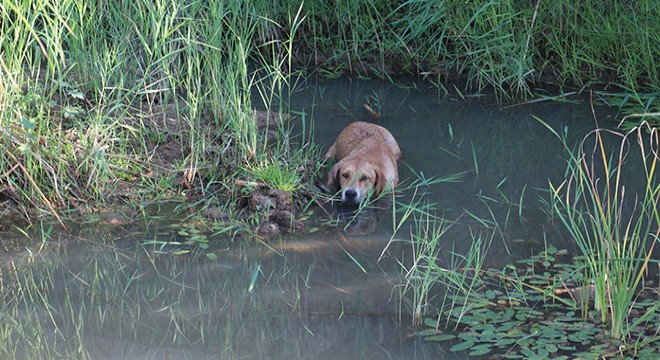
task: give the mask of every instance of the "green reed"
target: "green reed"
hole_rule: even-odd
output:
[[[112,202],[117,191],[130,187],[134,197],[149,199],[171,196],[179,192],[179,185],[206,190],[213,184],[229,185],[238,174],[218,172],[218,159],[225,159],[224,167],[234,168],[251,162],[269,160],[266,152],[295,157],[288,162],[304,163],[316,149],[307,143],[301,151],[290,152],[290,127],[286,123],[277,129],[285,140],[276,142],[275,149],[267,149],[265,137],[258,133],[254,119],[253,93],[261,93],[263,106],[283,114],[288,111],[288,92],[296,86],[291,75],[295,31],[303,17],[299,11],[288,14],[282,25],[267,17],[269,10],[248,4],[218,1],[188,4],[177,0],[141,1],[131,3],[66,0],[58,2],[24,0],[0,5],[0,53],[0,173],[0,191],[18,203],[58,215],[61,209]],[[177,161],[164,163],[154,149],[173,144]],[[277,36],[265,41],[269,28],[280,29]],[[271,48],[272,58],[265,55],[267,46]]]
[[[425,324],[437,328],[449,326],[452,321],[451,316],[457,318],[455,325],[460,324],[462,315],[467,313],[480,302],[476,289],[482,285],[481,274],[486,253],[491,244],[495,232],[484,231],[469,229],[469,234],[471,246],[463,253],[454,247],[450,250],[444,249],[448,230],[456,224],[426,212],[414,215],[414,224],[411,231],[412,259],[412,265],[404,266],[406,282],[402,290],[404,294],[408,294],[414,324],[421,325],[425,318],[434,313],[438,314],[436,325]],[[443,325],[439,324],[442,320],[447,322]]]
[[[196,2],[191,4],[176,0],[124,2],[21,0],[0,5],[0,151],[0,191],[15,202],[56,215],[63,209],[111,201],[118,189],[130,187],[142,198],[158,198],[180,193],[179,182],[186,188],[209,189],[211,183],[227,185],[245,174],[228,174],[218,171],[219,158],[231,169],[294,156],[290,162],[305,164],[314,154],[312,145],[303,145],[307,152],[293,152],[289,126],[275,128],[282,136],[270,154],[266,138],[254,124],[254,109],[258,107],[283,115],[289,112],[289,94],[302,83],[303,69],[319,66],[325,74],[353,73],[382,76],[389,71],[421,74],[444,89],[446,79],[464,77],[468,89],[496,88],[501,97],[529,96],[533,85],[551,76],[559,85],[588,87],[608,82],[634,94],[658,92],[658,4],[649,0],[607,7],[594,0],[541,2],[532,5],[511,0],[466,2],[458,1],[428,2],[418,0],[323,3],[291,0],[284,2]],[[161,164],[153,149],[175,143],[180,156],[176,163]]]
[[[304,2],[304,13],[308,15],[302,40],[317,52],[307,60],[312,65],[331,64],[335,72],[369,72],[371,68],[381,70],[392,67],[411,73],[422,74],[435,81],[464,75],[472,89],[495,88],[502,97],[531,94],[533,83],[549,79],[563,86],[589,86],[612,83],[629,91],[648,89],[657,91],[660,80],[658,70],[658,38],[660,7],[653,1],[640,1],[632,3],[614,3],[610,6],[594,0],[538,2],[533,4],[511,0],[466,2],[462,1],[365,1],[341,3]]]
[[[610,322],[611,337],[625,339],[631,328],[628,317],[650,265],[652,253],[660,235],[660,214],[658,208],[660,197],[660,185],[656,174],[658,135],[657,130],[646,127],[641,127],[627,134],[620,134],[598,129],[591,134],[594,139],[588,146],[586,137],[579,149],[569,154],[566,180],[558,185],[551,185],[554,214],[570,233],[582,255],[583,267],[581,283],[587,288],[594,286],[594,306],[600,313],[601,320]],[[617,138],[618,147],[609,151],[609,142],[603,138],[607,135]],[[630,165],[638,162],[643,167],[643,173],[631,174]],[[624,184],[627,178],[628,182],[642,179],[642,185],[637,191],[633,184]],[[589,307],[589,301],[581,301],[583,307]],[[647,314],[641,319],[647,319],[653,314]]]

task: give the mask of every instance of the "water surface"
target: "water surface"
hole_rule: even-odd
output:
[[[150,210],[151,215],[121,227],[86,224],[69,235],[50,232],[46,247],[31,246],[32,255],[9,259],[2,276],[2,331],[16,341],[5,345],[0,354],[22,358],[202,359],[206,358],[311,359],[427,359],[467,357],[410,336],[415,331],[410,325],[409,302],[401,299],[403,266],[409,266],[412,248],[407,240],[414,224],[408,224],[393,236],[393,219],[390,209],[372,210],[350,228],[332,225],[335,217],[343,219],[330,205],[331,218],[321,214],[300,233],[266,242],[234,240],[219,235],[212,238],[212,249],[174,256],[175,243],[187,240],[179,232],[184,226],[195,227],[194,221],[176,216],[172,205]],[[564,175],[565,153],[559,140],[533,117],[539,117],[575,143],[595,127],[589,104],[546,102],[504,108],[491,99],[439,95],[435,90],[410,82],[397,84],[383,81],[319,80],[293,95],[292,109],[313,120],[314,137],[326,150],[343,127],[351,121],[372,121],[387,127],[397,138],[405,157],[400,167],[401,189],[421,178],[440,178],[462,173],[459,182],[443,182],[417,189],[434,214],[454,223],[443,247],[459,251],[468,247],[475,234],[495,232],[487,266],[498,266],[542,250],[546,241],[568,246],[556,223],[549,222],[538,199],[547,196],[548,181],[559,182]],[[401,191],[398,205],[411,201],[415,189]],[[363,107],[366,102],[382,116],[372,120]],[[596,109],[604,122],[612,115],[605,109]],[[204,256],[210,251],[219,258],[212,260]]]

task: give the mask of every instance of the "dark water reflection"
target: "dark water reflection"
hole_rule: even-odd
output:
[[[320,230],[280,239],[268,244],[212,238],[217,260],[208,260],[203,253],[172,256],[173,247],[163,243],[183,240],[169,224],[181,223],[165,208],[155,214],[168,219],[111,230],[86,226],[74,235],[54,235],[54,245],[41,251],[43,256],[27,257],[2,271],[1,333],[9,340],[0,351],[0,358],[184,359],[410,359],[467,358],[434,344],[411,338],[409,307],[401,300],[402,266],[411,260],[407,229],[400,232],[388,247],[392,234],[392,215],[386,210],[378,210],[349,230],[319,224]],[[559,181],[564,173],[564,152],[558,140],[531,116],[537,116],[575,141],[594,128],[590,106],[548,102],[502,109],[493,101],[438,97],[437,92],[376,81],[361,82],[340,80],[319,82],[295,94],[292,107],[314,119],[314,137],[326,149],[344,125],[355,120],[370,120],[362,105],[367,102],[383,116],[377,121],[393,132],[405,154],[400,176],[409,185],[420,173],[427,177],[441,177],[456,173],[466,173],[460,182],[442,183],[423,188],[436,214],[456,223],[447,237],[446,247],[468,247],[480,216],[498,223],[501,229],[491,248],[490,265],[494,266],[542,250],[544,233],[550,241],[563,241],[544,215],[538,200],[549,181]],[[412,191],[405,191],[399,201],[409,201]]]

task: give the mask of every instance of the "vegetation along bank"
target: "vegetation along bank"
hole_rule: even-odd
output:
[[[553,85],[556,92],[592,89],[626,94],[612,97],[612,102],[638,112],[657,113],[660,47],[660,6],[657,1],[479,1],[365,0],[338,2],[306,1],[217,1],[143,0],[124,2],[67,0],[55,1],[24,0],[0,4],[0,203],[3,213],[49,214],[64,222],[65,215],[124,205],[136,206],[172,198],[187,200],[216,218],[241,219],[239,226],[256,232],[266,216],[283,227],[296,228],[295,213],[314,204],[312,180],[318,176],[320,153],[307,136],[293,140],[289,128],[288,92],[310,76],[375,76],[386,78],[393,74],[411,74],[425,78],[442,92],[451,87],[470,93],[494,90],[504,102],[534,97],[538,87]],[[303,116],[296,116],[294,122],[310,122]],[[263,208],[287,210],[280,214]]]

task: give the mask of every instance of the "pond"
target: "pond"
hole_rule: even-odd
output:
[[[455,224],[448,247],[470,244],[468,227],[483,221],[497,225],[502,230],[491,250],[488,266],[499,266],[538,252],[544,248],[543,233],[558,247],[563,248],[571,245],[564,233],[556,233],[559,224],[549,223],[540,199],[549,200],[549,181],[556,185],[565,179],[567,153],[560,140],[537,119],[541,120],[566,137],[568,143],[577,145],[585,136],[596,128],[593,112],[588,99],[583,97],[569,101],[541,101],[524,105],[500,106],[494,98],[475,98],[463,99],[456,95],[439,96],[437,92],[418,89],[419,84],[402,84],[383,82],[338,81],[317,83],[315,92],[308,92],[300,106],[315,117],[315,140],[326,149],[331,145],[339,130],[352,121],[369,121],[369,113],[365,111],[364,104],[377,109],[380,116],[375,122],[387,128],[395,135],[403,153],[400,175],[404,187],[414,185],[415,180],[437,178],[444,180],[417,188],[417,194],[424,192],[423,200],[433,205],[433,212]],[[616,113],[610,108],[596,107],[595,111],[599,125],[612,128],[616,125],[613,120]],[[409,189],[403,193],[401,202],[406,203],[415,189]],[[385,227],[392,228],[391,217],[385,217]]]
[[[38,232],[45,245],[31,245],[28,253],[6,259],[2,277],[1,331],[14,342],[2,344],[1,358],[184,359],[224,358],[295,359],[413,359],[468,358],[464,353],[452,353],[439,344],[415,338],[406,301],[402,297],[403,267],[412,259],[408,223],[392,236],[398,220],[387,208],[375,210],[344,229],[345,221],[334,222],[338,209],[328,205],[329,215],[317,212],[303,231],[269,241],[230,241],[219,226],[216,234],[196,234],[195,220],[176,215],[176,204],[153,205],[134,222],[112,227],[107,219],[89,220],[66,235],[46,226]],[[548,180],[558,182],[565,175],[565,152],[559,140],[534,117],[541,119],[576,143],[596,126],[588,100],[577,103],[548,101],[503,108],[493,99],[441,95],[421,83],[342,80],[317,80],[292,96],[291,108],[311,120],[315,140],[326,149],[345,125],[356,120],[373,121],[390,129],[405,155],[400,170],[403,192],[394,203],[395,207],[421,198],[431,212],[453,223],[445,247],[459,253],[469,247],[475,233],[492,231],[492,223],[498,230],[490,248],[487,266],[499,266],[541,252],[549,241],[559,248],[571,247],[556,224],[548,222],[540,198],[547,197]],[[210,249],[172,255],[180,243],[199,235],[212,240]],[[607,109],[596,108],[598,121],[609,121],[614,113]],[[365,103],[381,116],[370,120]],[[427,181],[433,178],[456,181]]]

